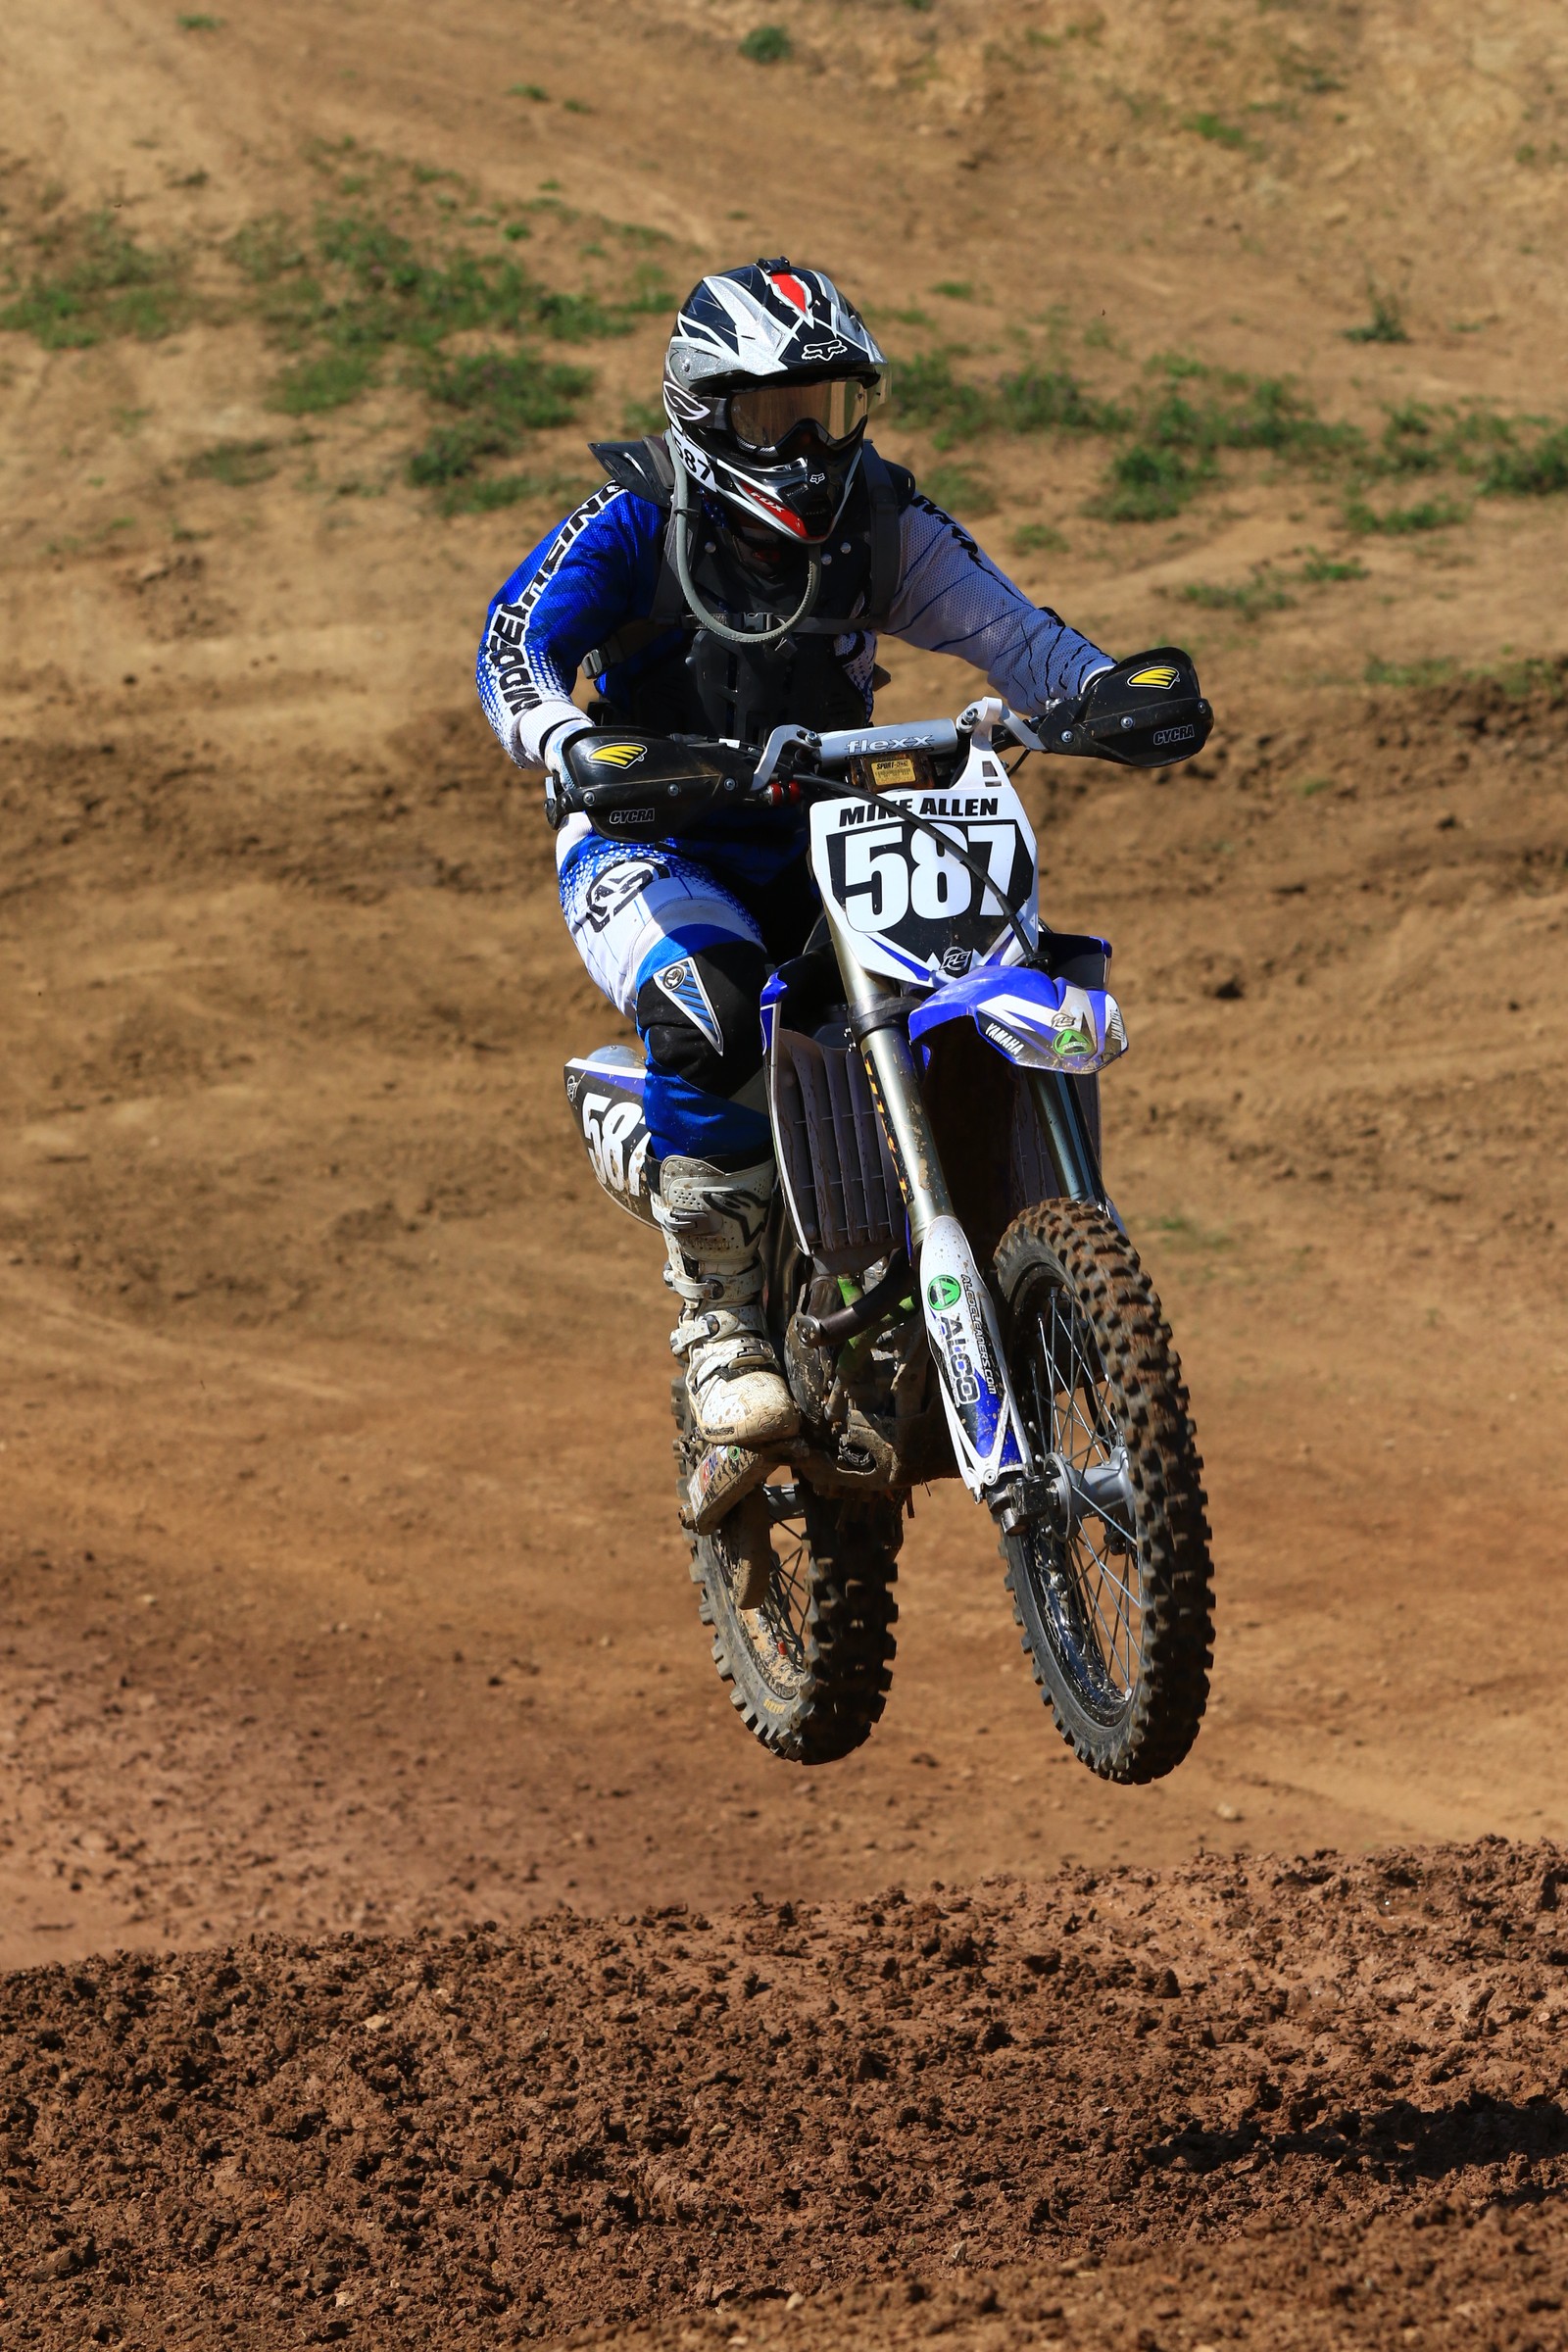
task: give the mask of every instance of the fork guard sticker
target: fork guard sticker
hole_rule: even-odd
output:
[[[977,1495],[1003,1476],[1026,1466],[1014,1407],[1000,1348],[991,1300],[979,1278],[966,1237],[955,1216],[936,1218],[921,1247],[919,1276],[925,1322],[960,1472],[970,1491]]]

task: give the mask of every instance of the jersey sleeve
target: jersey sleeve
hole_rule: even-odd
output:
[[[1021,713],[1034,713],[1054,697],[1077,694],[1095,672],[1112,665],[1112,658],[1072,628],[1054,611],[1034,605],[952,516],[917,493],[905,510],[902,520],[902,574],[887,623],[888,633],[919,648],[953,654],[983,671],[992,689]]]
[[[664,520],[659,507],[612,483],[594,493],[529,553],[491,602],[478,654],[475,679],[484,712],[509,755],[521,765],[538,765],[545,737],[565,719],[581,719],[570,694],[584,657],[628,619],[645,616],[653,606]]]

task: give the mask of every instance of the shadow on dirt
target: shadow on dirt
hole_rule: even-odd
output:
[[[1300,2101],[1287,2102],[1277,2084],[1262,2085],[1258,2105],[1285,2111],[1286,2129],[1277,2131],[1258,2115],[1230,2131],[1209,2131],[1190,2125],[1146,2150],[1148,2168],[1203,2176],[1243,2162],[1282,2165],[1296,2158],[1329,2164],[1336,2170],[1405,2183],[1440,2180],[1470,2168],[1505,2164],[1518,2157],[1528,2164],[1568,2152],[1568,2115],[1559,2103],[1543,2095],[1523,2102],[1499,2100],[1476,2090],[1446,2106],[1426,2110],[1402,2099],[1372,2111],[1324,2103],[1320,2120],[1307,2120]]]

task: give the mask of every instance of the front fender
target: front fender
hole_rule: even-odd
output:
[[[1076,1076],[1097,1072],[1127,1050],[1127,1035],[1119,1005],[1107,990],[1075,986],[1030,967],[990,966],[944,985],[922,1000],[909,1018],[910,1045],[917,1045],[940,1027],[956,1020],[971,1019],[984,1040],[1005,1060],[1021,1069],[1057,1071]]]

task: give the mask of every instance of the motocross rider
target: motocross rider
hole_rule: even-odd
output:
[[[560,819],[564,750],[594,719],[658,735],[684,733],[760,744],[782,722],[822,730],[866,724],[872,711],[878,632],[971,662],[1013,709],[1027,713],[1081,690],[1112,658],[1018,590],[965,531],[864,437],[884,383],[885,359],[861,318],[824,274],[777,257],[705,277],[682,305],[668,348],[662,389],[668,431],[646,441],[594,446],[609,478],[523,559],[491,603],[476,666],[480,701],[507,753],[522,766],[545,770],[564,919],[594,981],[636,1025],[646,1053],[651,1193],[681,1312],[672,1340],[704,1443],[757,1446],[794,1434],[797,1412],[764,1329],[760,1246],[774,1177],[758,1004],[768,970],[802,949],[818,912],[800,808],[722,810],[678,840],[605,840],[578,814]],[[584,663],[599,692],[590,716],[570,697]]]

